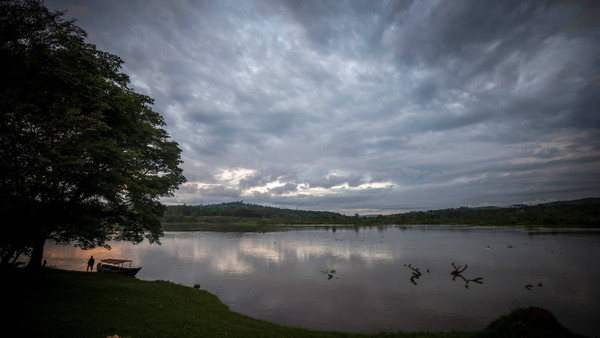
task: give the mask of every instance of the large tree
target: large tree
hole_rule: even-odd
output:
[[[122,240],[138,243],[146,239],[157,243],[162,235],[160,220],[164,210],[159,197],[172,195],[177,186],[185,181],[180,168],[180,149],[164,129],[164,119],[151,108],[153,101],[150,97],[137,93],[129,87],[129,77],[121,72],[122,60],[117,56],[101,51],[85,41],[86,33],[71,20],[63,19],[64,13],[49,11],[40,0],[0,0],[0,62],[2,69],[0,83],[0,199],[3,224],[0,242],[1,263],[8,263],[22,253],[31,253],[30,266],[40,266],[46,240],[53,239],[60,243],[73,243],[84,248],[106,246],[109,240]]]

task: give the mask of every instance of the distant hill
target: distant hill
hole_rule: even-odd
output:
[[[600,202],[600,198],[585,198],[581,199],[564,201],[558,201],[540,204],[543,205],[547,206],[564,205],[574,205],[595,204],[599,204]]]
[[[521,204],[516,204],[509,207],[464,207],[423,211],[417,211],[386,216],[380,215],[369,217],[346,216],[338,213],[326,211],[313,211],[285,209],[246,203],[240,201],[207,205],[169,205],[163,218],[163,224],[186,223],[222,223],[246,225],[291,224],[346,224],[367,225],[390,224],[435,224],[490,225],[524,225],[569,226],[600,227],[600,198],[586,198],[569,201],[560,201],[529,206]]]
[[[466,224],[489,225],[531,225],[600,227],[600,198],[587,198],[570,201],[560,201],[529,206],[521,204],[512,205],[511,207],[475,208],[466,207],[415,212],[392,215],[388,216],[397,224]]]
[[[163,218],[163,222],[167,223],[186,222],[247,222],[249,219],[262,224],[285,223],[337,223],[345,219],[345,216],[338,213],[326,211],[313,211],[285,209],[246,203],[238,201],[218,204],[191,206],[193,205],[179,205],[167,206],[167,210]]]

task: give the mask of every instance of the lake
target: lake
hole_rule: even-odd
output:
[[[588,230],[499,227],[415,226],[411,227],[390,226],[370,227],[310,226],[306,227],[276,227],[269,232],[198,231],[166,232],[161,245],[112,243],[112,250],[98,249],[84,251],[77,248],[47,244],[45,254],[48,265],[64,269],[85,271],[87,260],[93,254],[97,262],[103,258],[130,258],[143,267],[136,277],[143,280],[166,280],[188,286],[200,283],[202,288],[216,295],[234,311],[285,325],[324,330],[337,330],[355,332],[480,330],[497,317],[517,307],[537,306],[548,309],[566,326],[578,333],[593,336],[600,336],[600,265],[596,260],[600,255],[600,232]],[[458,276],[452,275],[453,263],[457,266],[469,266]]]

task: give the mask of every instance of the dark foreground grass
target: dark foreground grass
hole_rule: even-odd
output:
[[[542,320],[530,312],[518,313],[513,317],[502,317],[483,332],[415,333],[385,333],[370,335],[316,331],[283,326],[230,311],[217,297],[206,291],[162,281],[144,281],[120,275],[76,272],[47,269],[37,272],[32,272],[21,269],[1,270],[3,309],[4,332],[12,332],[14,337],[104,337],[117,335],[121,337],[340,337],[431,337],[518,336],[520,332],[529,337],[548,337],[546,328],[551,322],[553,336],[570,336],[569,332],[557,323],[549,312],[542,312]]]

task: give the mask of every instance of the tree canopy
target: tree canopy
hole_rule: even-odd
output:
[[[444,225],[524,226],[588,227],[595,228],[600,227],[600,198],[587,198],[575,200],[554,202],[529,206],[525,205],[514,205],[507,207],[464,207],[422,211],[415,211],[390,215],[348,216],[332,212],[283,209],[240,202],[233,202],[209,205],[169,205],[163,217],[163,226],[167,229],[182,229],[177,225],[192,224],[221,224],[226,223],[240,225],[301,224],[353,224],[359,226],[382,225],[396,224],[401,225],[433,224]]]
[[[152,110],[153,99],[129,88],[129,77],[121,71],[122,60],[118,56],[98,50],[94,45],[86,42],[86,32],[69,20],[63,18],[64,12],[50,12],[41,1],[29,0],[17,1],[0,0],[0,59],[2,66],[0,85],[0,207],[5,219],[0,247],[1,262],[6,263],[25,253],[31,252],[30,266],[41,264],[44,243],[49,238],[61,243],[73,243],[84,248],[103,246],[111,239],[140,242],[146,238],[151,242],[158,242],[162,233],[160,219],[165,209],[159,199],[173,194],[178,185],[185,181],[181,168],[180,149],[163,128],[165,123],[161,115]]]

